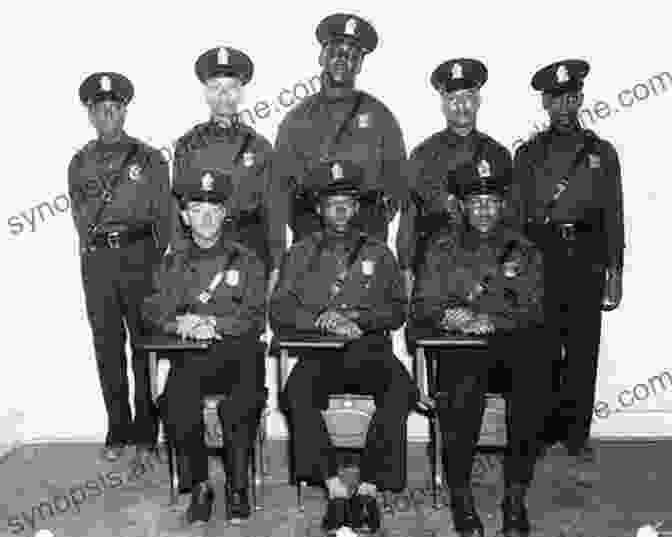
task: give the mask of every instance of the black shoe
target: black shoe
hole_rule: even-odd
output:
[[[503,523],[501,532],[504,537],[526,537],[530,535],[531,528],[525,503],[526,487],[522,485],[510,485],[506,490],[504,499],[502,503],[503,519]]]
[[[126,446],[122,444],[113,444],[104,446],[101,450],[100,453],[101,458],[108,462],[115,462],[119,460],[125,453]]]
[[[470,489],[458,491],[451,491],[451,507],[455,531],[462,537],[484,537],[484,528],[481,520],[476,510],[473,495]]]
[[[227,502],[228,518],[231,523],[235,525],[239,524],[244,520],[249,519],[251,511],[249,500],[248,489],[239,489],[231,490],[227,489]]]
[[[186,520],[189,525],[200,525],[208,523],[213,513],[214,501],[214,492],[207,482],[203,482],[195,485],[192,490],[191,502],[186,513]]]
[[[326,513],[322,521],[322,529],[326,532],[333,532],[344,526],[352,527],[352,519],[350,509],[350,502],[349,498],[330,498],[328,501]]]
[[[350,507],[352,526],[355,531],[363,533],[374,533],[380,530],[381,522],[381,514],[376,497],[366,494],[355,493],[350,499]]]

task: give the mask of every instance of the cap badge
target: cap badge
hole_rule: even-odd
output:
[[[478,165],[478,171],[479,177],[483,178],[486,177],[491,177],[491,168],[489,164],[486,160],[481,160],[481,161]]]
[[[137,181],[140,179],[141,175],[141,169],[139,165],[138,164],[134,164],[129,167],[129,178],[133,181]]]
[[[346,23],[345,25],[344,34],[352,36],[354,36],[356,31],[357,25],[357,20],[353,18],[350,18]]]
[[[218,64],[221,65],[229,65],[229,55],[228,51],[226,47],[220,47],[218,50]]]
[[[589,167],[592,168],[599,168],[601,163],[599,155],[591,154],[588,155],[589,161]]]
[[[569,79],[569,74],[565,65],[560,65],[557,70],[556,73],[556,78],[558,83],[566,83]]]
[[[100,78],[100,87],[102,91],[107,92],[111,91],[111,81],[109,77],[110,76],[104,75]]]
[[[332,177],[334,181],[342,180],[344,178],[343,171],[343,170],[340,164],[336,163],[335,162],[332,166],[331,170],[332,174]]]
[[[255,154],[252,152],[244,152],[243,155],[243,165],[246,167],[250,167],[254,165],[255,159]]]
[[[462,64],[455,62],[457,63],[454,63],[451,69],[451,77],[454,79],[462,79],[463,77],[463,69],[461,65]]]
[[[209,192],[213,190],[214,186],[214,179],[212,175],[208,172],[202,177],[201,182],[201,189],[204,191]]]

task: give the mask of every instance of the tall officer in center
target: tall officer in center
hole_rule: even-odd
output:
[[[156,445],[158,424],[151,399],[147,353],[136,348],[136,344],[143,331],[139,309],[145,296],[151,292],[152,271],[169,243],[171,224],[171,205],[169,167],[159,151],[128,135],[124,129],[128,106],[135,92],[131,81],[120,73],[102,72],[90,75],[80,86],[79,97],[97,134],[97,139],[90,142],[72,158],[68,171],[69,194],[72,201],[72,214],[80,243],[82,276],[89,322],[92,332],[97,364],[108,420],[108,430],[102,454],[107,461],[118,460],[128,444],[135,444],[141,457]],[[131,416],[126,363],[126,328],[130,334],[135,390],[134,400],[135,416]]]
[[[287,190],[284,207],[287,220],[293,231],[295,240],[300,240],[322,226],[305,183],[312,170],[321,163],[337,160],[345,160],[356,163],[365,169],[364,190],[360,199],[360,210],[353,224],[379,239],[386,242],[388,226],[407,190],[402,168],[406,155],[402,132],[396,119],[384,104],[366,92],[355,88],[355,82],[366,56],[376,49],[379,37],[371,24],[356,15],[336,14],[324,18],[317,27],[316,36],[322,48],[319,59],[322,70],[320,91],[304,100],[286,116],[279,127],[276,145],[277,164],[274,168],[274,181]]]
[[[489,78],[486,66],[477,59],[459,58],[441,63],[433,72],[430,79],[431,85],[440,94],[442,112],[446,120],[446,128],[432,135],[412,151],[408,165],[408,178],[411,194],[403,204],[397,242],[399,260],[409,295],[412,287],[415,270],[428,244],[436,233],[460,224],[461,216],[456,197],[459,189],[470,177],[470,169],[484,157],[505,173],[513,167],[510,152],[500,143],[477,129],[477,118],[481,103],[481,89]]]
[[[363,170],[355,164],[340,161],[319,165],[308,179],[319,195],[314,200],[325,227],[294,244],[286,256],[279,282],[272,299],[270,317],[275,333],[334,334],[348,340],[343,350],[319,350],[302,353],[288,380],[282,399],[282,407],[288,414],[294,447],[295,477],[300,481],[325,483],[329,493],[329,503],[323,525],[327,530],[335,530],[342,526],[358,528],[365,526],[374,531],[380,528],[380,515],[376,502],[376,490],[399,492],[405,488],[405,424],[410,411],[418,400],[418,391],[406,369],[393,353],[390,332],[399,328],[405,320],[406,303],[401,275],[393,254],[385,244],[353,227],[351,223],[359,208],[358,197],[361,191]],[[360,467],[361,485],[353,495],[338,476],[334,451],[320,411],[327,406],[329,393],[345,393],[374,394],[376,410],[369,427]]]
[[[618,307],[621,301],[624,240],[623,196],[619,158],[613,146],[579,124],[578,113],[583,102],[583,81],[590,69],[586,61],[573,59],[554,63],[541,69],[533,76],[532,87],[542,93],[542,103],[550,118],[550,127],[519,148],[515,156],[514,169],[516,210],[528,235],[542,250],[545,258],[546,274],[545,312],[552,337],[549,350],[556,365],[555,381],[558,400],[555,417],[549,422],[546,437],[548,443],[561,442],[579,462],[593,463],[594,453],[588,440],[594,404],[599,347],[603,311],[610,311]]]
[[[269,275],[269,292],[277,276],[279,265],[286,247],[285,222],[282,209],[283,192],[275,189],[271,180],[272,146],[263,136],[239,120],[238,110],[244,88],[252,79],[254,68],[252,61],[244,52],[230,47],[218,47],[204,52],[195,63],[196,76],[203,85],[205,99],[210,110],[210,120],[197,124],[176,142],[173,176],[173,182],[179,182],[182,175],[193,169],[225,174],[232,177],[234,190],[230,203],[232,212],[223,225],[223,232],[255,251],[266,264]],[[190,240],[176,209],[174,248],[179,249]]]

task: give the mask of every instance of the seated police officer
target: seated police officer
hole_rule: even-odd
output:
[[[503,535],[528,535],[530,528],[525,505],[526,490],[531,481],[538,452],[537,436],[542,429],[547,405],[545,401],[551,385],[551,364],[540,351],[542,340],[542,258],[538,249],[522,235],[500,224],[510,174],[500,169],[498,174],[489,161],[481,160],[473,171],[472,180],[461,189],[460,196],[467,224],[461,232],[440,236],[428,249],[412,298],[410,323],[416,332],[422,329],[487,336],[488,348],[433,351],[451,355],[438,357],[438,389],[437,404],[444,449],[443,454],[447,485],[450,489],[454,523],[459,535],[483,536],[483,527],[475,508],[470,482],[473,457],[480,433],[489,373],[497,365],[510,376],[507,406],[508,447],[504,465],[505,486]]]
[[[418,397],[418,391],[405,368],[393,353],[389,332],[399,328],[405,320],[406,298],[398,265],[387,245],[350,226],[359,208],[358,197],[362,182],[362,168],[349,162],[322,163],[311,174],[309,183],[323,185],[318,191],[317,210],[323,220],[323,230],[315,232],[294,245],[286,255],[278,284],[271,301],[271,325],[275,333],[332,334],[348,340],[344,350],[319,350],[303,352],[288,380],[283,399],[293,436],[296,479],[312,483],[325,483],[330,497],[322,528],[329,531],[345,526],[376,531],[380,528],[380,514],[376,502],[377,489],[399,491],[405,488],[404,462],[405,422]],[[360,467],[361,483],[356,491],[350,491],[339,478],[334,449],[321,414],[331,393],[372,394],[375,398],[376,410],[369,427]]]
[[[226,393],[231,397],[226,406],[226,416],[220,414],[226,449],[225,466],[227,473],[227,506],[232,520],[249,517],[248,482],[248,458],[254,440],[259,414],[265,402],[264,382],[265,376],[264,347],[258,340],[265,326],[265,268],[256,253],[220,234],[222,223],[227,216],[227,202],[233,190],[229,176],[194,171],[190,174],[182,174],[173,190],[179,200],[185,224],[190,227],[192,243],[189,247],[166,255],[156,275],[155,292],[145,303],[144,317],[163,331],[184,338],[213,341],[207,351],[184,352],[184,357],[173,361],[160,407],[167,434],[175,441],[179,462],[186,463],[178,466],[181,492],[192,489],[191,504],[187,511],[188,523],[207,522],[211,517],[214,494],[208,482],[208,460],[203,440],[202,396],[214,393]]]

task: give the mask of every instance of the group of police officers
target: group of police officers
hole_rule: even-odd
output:
[[[424,141],[407,158],[401,128],[385,104],[354,86],[366,55],[374,51],[379,39],[371,24],[355,15],[337,14],[322,19],[315,34],[320,44],[321,90],[292,109],[280,125],[275,147],[236,115],[242,87],[252,80],[253,63],[245,53],[227,46],[202,53],[194,67],[210,110],[210,119],[191,128],[176,144],[171,183],[168,164],[157,150],[126,134],[123,127],[134,86],[124,75],[108,72],[91,74],[78,92],[98,136],[74,156],[68,169],[72,212],[80,242],[83,285],[109,427],[102,456],[116,461],[131,443],[142,457],[156,446],[159,415],[177,446],[181,492],[192,492],[186,519],[192,525],[210,520],[214,498],[203,444],[202,395],[227,392],[232,402],[219,410],[226,442],[227,514],[232,521],[249,518],[247,461],[265,398],[265,346],[259,341],[268,321],[274,333],[313,336],[332,334],[348,341],[343,351],[303,352],[280,399],[293,437],[295,478],[325,486],[329,499],[322,527],[329,532],[342,527],[380,529],[376,490],[401,491],[405,486],[405,420],[418,404],[436,405],[442,434],[444,464],[455,528],[461,536],[484,535],[470,486],[472,460],[479,435],[490,371],[506,375],[508,441],[502,530],[505,535],[527,535],[531,531],[524,498],[543,447],[560,442],[581,461],[593,458],[589,440],[602,314],[621,303],[624,238],[620,167],[614,147],[577,122],[588,64],[581,60],[559,61],[538,71],[531,81],[550,117],[550,127],[519,148],[513,160],[504,146],[476,128],[487,69],[479,60],[460,58],[441,63],[431,75],[447,125]],[[342,482],[322,414],[330,392],[374,394],[376,408],[361,461],[360,484],[354,489]],[[422,394],[393,352],[390,333],[405,324],[409,346],[423,333],[463,333],[488,337],[486,351],[461,350],[438,362],[438,396],[431,402]],[[147,354],[136,347],[141,337],[153,330],[212,343],[207,351],[189,352],[173,365],[157,410],[151,399]],[[126,327],[130,336],[135,384],[135,417],[131,418],[126,373]],[[388,223],[400,212],[396,259],[387,246]],[[293,244],[287,253],[287,225],[293,230]]]

